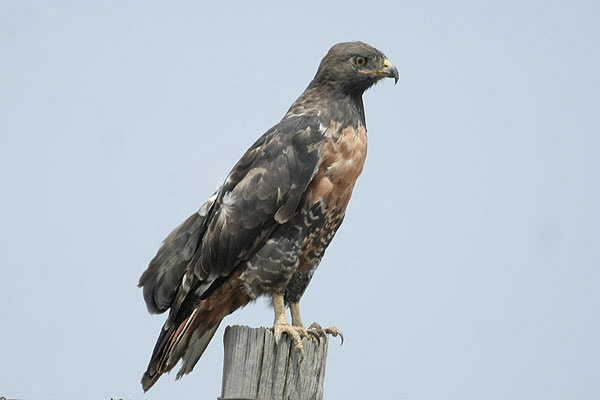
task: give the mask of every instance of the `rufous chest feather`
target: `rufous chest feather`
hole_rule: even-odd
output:
[[[312,203],[322,200],[327,208],[336,208],[343,214],[351,195],[355,183],[363,168],[367,150],[367,142],[366,129],[360,125],[356,129],[352,126],[342,129],[332,125],[325,133],[326,145],[321,165],[311,184],[312,198]]]

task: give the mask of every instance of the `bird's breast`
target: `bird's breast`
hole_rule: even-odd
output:
[[[327,209],[335,209],[343,214],[347,205],[356,181],[363,169],[367,150],[367,140],[366,129],[360,124],[357,128],[351,126],[341,129],[334,122],[325,132],[326,144],[322,162],[310,188],[313,192],[313,203],[320,200]]]
[[[308,210],[319,203],[322,215],[317,224],[312,224],[301,246],[300,263],[299,270],[309,270],[312,275],[324,252],[341,224],[356,181],[362,171],[366,157],[367,145],[366,129],[361,125],[357,128],[349,127],[339,130],[334,124],[325,132],[326,146],[320,167],[309,187],[306,206]]]

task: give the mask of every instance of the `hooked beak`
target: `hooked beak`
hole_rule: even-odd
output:
[[[384,77],[394,78],[395,82],[396,85],[399,79],[399,73],[396,67],[387,59],[386,58],[383,62],[383,66],[384,68],[382,72]]]

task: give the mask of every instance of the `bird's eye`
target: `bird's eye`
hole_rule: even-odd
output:
[[[355,58],[355,64],[360,67],[364,66],[366,63],[366,59],[364,57],[360,56],[359,56]]]

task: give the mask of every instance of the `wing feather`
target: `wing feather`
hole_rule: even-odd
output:
[[[228,276],[242,262],[248,259],[262,245],[277,226],[290,220],[296,213],[306,190],[319,167],[325,143],[317,117],[305,115],[284,120],[263,135],[246,153],[235,166],[219,191],[203,237],[190,264],[203,287],[211,287],[209,281]],[[207,293],[195,293],[203,297]]]
[[[170,307],[181,283],[188,264],[197,250],[209,211],[215,201],[216,195],[205,202],[200,209],[189,217],[180,225],[172,231],[162,243],[156,255],[151,261],[149,265],[140,278],[138,286],[143,288],[143,294],[149,313],[162,313]]]

